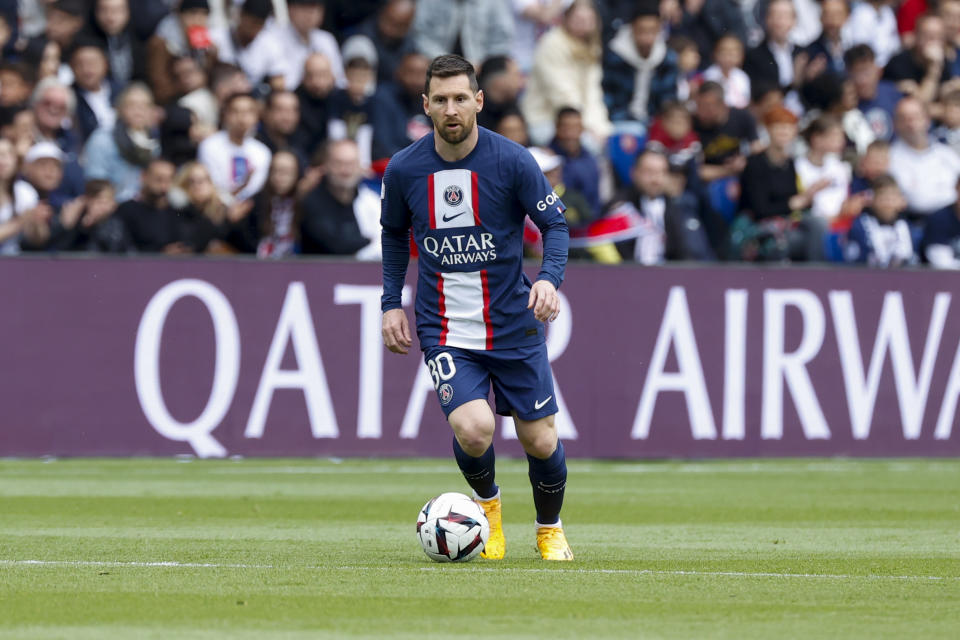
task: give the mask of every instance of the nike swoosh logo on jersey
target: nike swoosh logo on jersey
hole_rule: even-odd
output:
[[[443,222],[448,222],[462,215],[467,213],[467,211],[465,210],[451,216],[447,216],[445,213],[442,217]]]
[[[535,410],[539,410],[545,406],[552,398],[552,394],[542,401],[539,401],[535,402]]]

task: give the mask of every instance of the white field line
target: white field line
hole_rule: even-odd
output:
[[[478,567],[469,571],[493,573],[553,573],[594,575],[671,576],[756,578],[852,580],[960,581],[959,576],[892,575],[872,574],[863,575],[774,572],[699,571],[695,570],[600,569],[574,568],[567,569]],[[0,560],[0,567],[88,567],[111,568],[176,568],[268,570],[295,569],[326,571],[371,571],[378,572],[402,569],[415,569],[422,572],[445,571],[443,566],[420,567],[391,567],[345,566],[326,567],[320,566],[286,566],[263,564],[223,563],[200,563],[169,561],[142,562],[134,561],[79,561],[57,560]]]

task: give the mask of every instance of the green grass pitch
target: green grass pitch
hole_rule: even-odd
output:
[[[675,463],[571,461],[564,522],[577,559],[572,563],[543,563],[534,551],[533,512],[525,462],[501,461],[497,475],[503,491],[508,559],[442,566],[426,559],[414,538],[418,508],[434,494],[466,488],[452,460],[147,460],[0,460],[0,638],[541,638],[960,638],[960,460],[781,460]]]

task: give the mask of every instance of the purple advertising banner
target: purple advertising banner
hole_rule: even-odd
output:
[[[110,456],[193,454],[200,456],[368,456],[449,455],[451,436],[436,399],[433,382],[415,347],[406,357],[386,352],[380,340],[380,265],[313,261],[276,263],[205,259],[10,259],[0,263],[0,456]],[[878,456],[957,456],[960,452],[957,406],[960,395],[960,310],[955,275],[928,271],[891,272],[847,269],[653,268],[571,265],[562,290],[562,313],[547,333],[559,407],[558,427],[571,456],[611,458],[821,455]],[[501,421],[497,450],[520,455],[511,422]]]

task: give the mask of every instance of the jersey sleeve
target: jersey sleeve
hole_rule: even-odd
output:
[[[409,249],[408,238],[411,218],[396,177],[389,164],[383,178],[381,189],[381,228],[383,291],[381,303],[382,312],[402,307],[401,295],[409,259]]]
[[[563,280],[569,244],[569,233],[564,214],[565,206],[557,195],[529,152],[524,150],[518,154],[515,171],[515,189],[523,210],[540,229],[543,240],[543,259],[541,269],[537,279],[549,281],[558,289]]]

